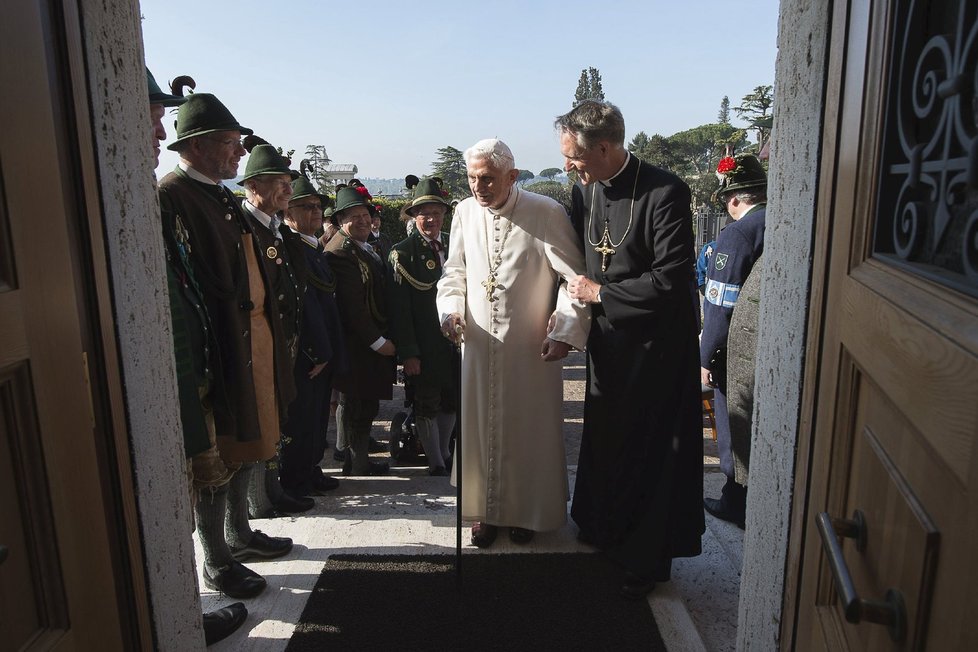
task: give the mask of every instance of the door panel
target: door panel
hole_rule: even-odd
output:
[[[978,248],[974,224],[978,216],[978,130],[974,108],[978,94],[978,6],[972,3],[907,0],[839,0],[835,5],[831,52],[829,95],[839,94],[827,115],[838,123],[823,151],[836,152],[836,159],[823,166],[820,206],[831,225],[818,231],[827,241],[815,247],[828,251],[827,273],[812,293],[825,301],[812,307],[817,350],[810,350],[818,383],[802,413],[813,414],[811,459],[807,494],[796,495],[796,509],[803,510],[799,580],[792,644],[799,649],[846,650],[978,649],[978,633],[967,610],[977,578],[973,551],[978,533],[978,460],[974,454],[978,431],[978,281],[973,264]],[[889,595],[902,617],[895,626],[879,625],[886,601]],[[850,604],[853,594],[876,605]]]
[[[64,121],[73,114],[66,72],[58,53],[66,42],[61,3],[38,1],[6,4],[0,26],[0,85],[10,91],[0,93],[0,340],[0,544],[8,548],[0,569],[0,648],[27,650],[119,650],[139,645],[125,624],[129,609],[118,596],[129,580],[124,562],[113,557],[111,543],[121,525],[110,510],[112,486],[99,445],[106,432],[94,429],[92,401],[84,359],[82,326],[91,320],[87,298],[77,295],[72,261],[82,258],[67,215],[79,211],[78,128],[69,128]]]

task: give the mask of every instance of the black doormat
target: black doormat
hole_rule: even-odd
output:
[[[666,650],[647,602],[625,600],[619,594],[622,572],[599,554],[468,554],[462,557],[462,589],[457,586],[453,555],[335,555],[328,560],[288,645],[287,652],[334,650],[591,650]]]

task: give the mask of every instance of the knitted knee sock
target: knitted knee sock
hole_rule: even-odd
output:
[[[197,533],[203,549],[205,567],[213,573],[218,569],[228,566],[232,559],[225,536],[225,517],[227,510],[228,485],[224,485],[215,489],[206,488],[199,490],[195,506]]]
[[[266,463],[259,462],[254,464],[248,465],[252,470],[249,474],[249,481],[247,487],[247,495],[248,513],[251,518],[263,518],[266,513],[272,509],[272,503],[268,495],[266,483]]]
[[[456,412],[440,412],[436,416],[438,428],[440,444],[443,459],[447,461],[451,455],[449,447],[452,432],[455,426],[456,420]]]
[[[415,428],[424,448],[430,470],[445,466],[444,460],[442,454],[437,422],[433,419],[428,417],[415,416]]]
[[[245,464],[236,472],[229,482],[227,497],[227,507],[225,525],[225,538],[230,547],[238,548],[246,546],[250,541],[253,535],[248,519],[248,498],[250,481],[256,470],[256,464]]]

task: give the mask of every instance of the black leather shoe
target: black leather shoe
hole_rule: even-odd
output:
[[[368,453],[384,453],[388,452],[388,446],[378,441],[371,436],[369,438]]]
[[[634,600],[644,599],[649,593],[653,591],[656,585],[656,581],[652,579],[647,579],[630,572],[626,572],[624,582],[621,589],[621,594],[623,598]]]
[[[234,598],[243,599],[253,598],[262,592],[266,586],[266,580],[237,561],[232,560],[228,566],[223,568],[212,571],[205,565],[203,575],[204,586],[209,589],[217,591]]]
[[[270,537],[259,530],[255,530],[251,539],[247,545],[242,548],[231,548],[231,554],[233,558],[240,562],[251,560],[257,561],[281,557],[289,553],[294,545],[292,539],[285,537]]]
[[[704,507],[707,512],[716,518],[733,523],[741,529],[745,529],[745,510],[740,510],[732,508],[722,499],[703,498]]]
[[[307,511],[311,509],[315,506],[315,501],[311,498],[305,496],[295,497],[283,492],[281,496],[273,505],[275,511],[282,513],[289,514],[299,513]]]
[[[346,458],[346,450],[335,449],[332,456],[335,461],[341,462],[345,462]]]
[[[333,476],[325,475],[318,475],[312,482],[312,487],[308,495],[323,495],[327,492],[332,491],[339,487],[339,480]]]
[[[509,537],[512,542],[522,545],[530,542],[533,538],[535,534],[533,530],[517,527],[509,527]]]
[[[428,472],[430,476],[436,476],[445,477],[450,475],[450,473],[444,466],[439,466],[429,470]]]
[[[471,533],[471,543],[477,547],[484,548],[491,546],[498,534],[498,527],[487,523],[477,522],[472,526]]]
[[[352,469],[352,463],[351,466],[351,470],[349,475],[358,476],[379,476],[388,474],[390,468],[388,462],[378,462],[370,461],[366,470],[359,472]]]
[[[244,604],[240,602],[236,602],[220,609],[203,613],[203,626],[205,637],[205,644],[209,646],[224,639],[239,628],[247,618],[248,612]]]

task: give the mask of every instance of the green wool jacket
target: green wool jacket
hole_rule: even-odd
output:
[[[421,359],[421,374],[413,379],[420,384],[445,388],[452,387],[452,362],[454,350],[451,344],[441,333],[439,316],[436,306],[437,283],[442,274],[442,265],[438,256],[417,229],[410,236],[392,247],[389,258],[394,281],[392,285],[391,335],[397,349],[398,359],[402,362],[408,358],[417,357]],[[448,241],[447,234],[442,234],[440,239],[447,257]]]

